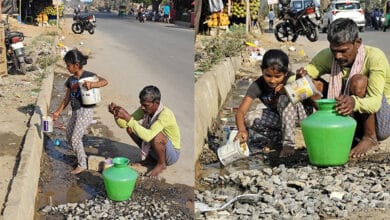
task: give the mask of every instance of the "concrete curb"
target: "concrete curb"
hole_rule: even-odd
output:
[[[207,139],[207,134],[218,114],[220,108],[223,104],[235,80],[235,75],[241,64],[240,57],[232,57],[234,58],[229,58],[217,65],[200,77],[195,84],[195,123],[195,158],[198,158]]]
[[[35,207],[35,203],[38,187],[40,172],[40,166],[43,147],[43,134],[41,130],[41,122],[42,116],[46,115],[49,111],[54,75],[54,71],[53,67],[49,67],[46,71],[48,76],[43,80],[33,116],[31,117],[29,129],[27,131],[23,147],[20,155],[20,159],[18,169],[16,175],[13,180],[6,205],[3,215],[3,219],[23,220],[34,219]]]

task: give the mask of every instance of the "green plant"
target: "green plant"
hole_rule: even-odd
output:
[[[49,65],[50,66],[55,63],[60,59],[60,56],[59,55],[53,56],[49,54],[47,55],[40,56],[37,58],[37,62],[42,69],[46,69]]]
[[[33,91],[31,92],[39,93],[40,92],[40,88],[36,88],[31,90]]]
[[[206,71],[216,64],[222,60],[227,57],[233,57],[239,55],[244,49],[244,43],[248,37],[245,32],[246,31],[239,28],[235,28],[230,32],[215,38],[207,39],[202,40],[203,48],[204,48],[199,54],[196,58],[195,62],[197,63],[197,71]]]
[[[45,35],[50,36],[54,36],[52,37],[58,36],[58,31],[48,31],[48,33],[47,31]]]
[[[46,79],[46,74],[44,70],[40,70],[39,73],[38,77],[35,79],[40,85],[45,77]],[[39,89],[38,90],[39,92]]]

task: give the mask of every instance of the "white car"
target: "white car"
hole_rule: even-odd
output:
[[[332,1],[329,5],[327,9],[324,10],[324,13],[320,22],[320,27],[324,33],[326,32],[329,25],[331,23],[335,20],[339,18],[350,18],[355,21],[359,28],[359,31],[362,32],[364,31],[366,20],[365,22],[364,10],[360,7],[360,3],[359,1],[351,0],[335,0],[337,1]]]

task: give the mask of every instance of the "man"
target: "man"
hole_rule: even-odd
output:
[[[144,22],[144,20],[143,16],[145,12],[145,10],[143,6],[141,5],[140,5],[137,12],[137,18],[140,22]]]
[[[387,28],[389,28],[390,26],[390,1],[387,1],[385,5],[384,10],[385,22],[383,26],[383,32],[386,32]]]
[[[78,20],[80,17],[80,11],[81,13],[80,5],[78,5],[74,10],[73,16],[73,20]]]
[[[109,106],[109,112],[113,114],[115,119],[120,127],[126,128],[129,135],[141,149],[141,159],[145,160],[148,155],[157,160],[157,163],[151,171],[147,173],[147,176],[157,177],[168,165],[172,165],[179,159],[180,151],[180,131],[174,115],[172,111],[161,103],[161,95],[159,89],[154,86],[147,86],[140,92],[139,97],[141,106],[131,115],[123,108],[112,103]],[[143,119],[142,125],[138,122]]]
[[[327,38],[330,44],[330,47],[319,52],[306,67],[298,70],[297,74],[301,76],[307,73],[313,78],[317,88],[328,98],[335,98],[337,102],[336,107],[337,112],[342,115],[352,115],[356,120],[358,124],[355,134],[355,139],[357,143],[350,152],[350,157],[360,157],[366,155],[366,153],[378,146],[378,140],[383,140],[390,136],[390,68],[386,56],[380,49],[369,46],[363,45],[362,40],[358,35],[358,28],[355,22],[348,18],[340,18],[331,23],[327,34]],[[324,81],[321,76],[330,72],[330,77],[329,82]]]
[[[170,7],[168,3],[169,2],[165,3],[164,7],[163,8],[163,15],[164,23],[169,23],[170,15]]]
[[[380,14],[379,8],[375,8],[373,12],[372,13],[371,17],[373,26],[375,30],[378,30],[380,26],[381,12]]]
[[[275,15],[272,8],[271,8],[268,15],[269,23],[269,32],[272,32],[273,31],[274,19]]]

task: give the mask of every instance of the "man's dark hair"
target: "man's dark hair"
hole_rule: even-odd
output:
[[[139,95],[139,98],[141,102],[146,101],[155,102],[160,103],[161,98],[161,94],[159,89],[156,87],[152,85],[151,85],[143,88]]]
[[[337,45],[350,42],[351,43],[355,42],[355,41],[358,37],[359,29],[357,25],[352,19],[346,18],[339,18],[332,22],[329,27],[327,35],[327,39],[329,43]]]

